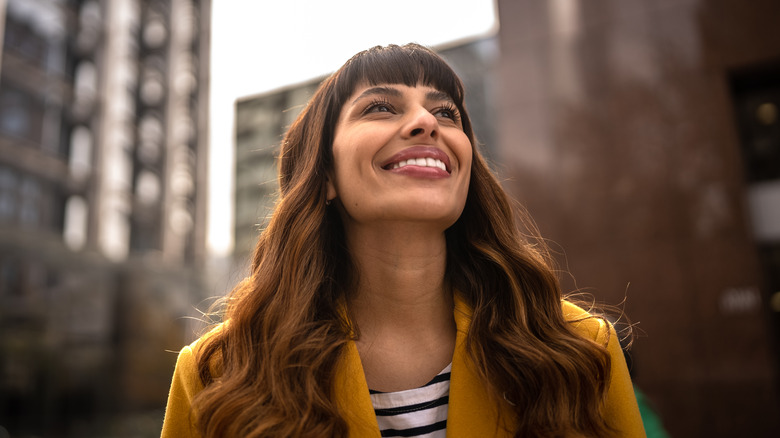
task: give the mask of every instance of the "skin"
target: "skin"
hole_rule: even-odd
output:
[[[328,183],[328,199],[336,200],[345,226],[348,247],[360,273],[357,293],[349,304],[350,310],[360,330],[360,338],[356,341],[369,388],[382,391],[395,391],[418,387],[426,383],[451,362],[455,339],[452,293],[445,284],[446,246],[444,231],[456,221],[464,208],[470,176],[472,148],[449,97],[430,87],[420,85],[413,87],[395,84],[365,85],[358,86],[342,109],[335,131],[333,146],[334,168]],[[423,166],[409,159],[433,158],[433,167]],[[408,164],[403,168],[394,164]]]

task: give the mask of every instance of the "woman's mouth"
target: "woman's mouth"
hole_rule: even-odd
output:
[[[414,146],[405,149],[395,154],[382,165],[382,168],[386,170],[396,170],[411,166],[419,168],[428,168],[450,174],[452,170],[449,156],[443,151],[435,147],[427,146]]]
[[[433,167],[438,168],[444,171],[448,171],[446,165],[440,160],[433,158],[412,158],[391,164],[386,167],[388,169],[397,169],[402,168],[406,166],[412,165],[420,167]]]

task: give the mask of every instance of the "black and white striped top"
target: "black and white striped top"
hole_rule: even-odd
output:
[[[451,369],[451,363],[428,383],[420,388],[394,392],[382,392],[371,390],[370,394],[382,437],[409,437],[444,438],[446,434],[446,427]]]

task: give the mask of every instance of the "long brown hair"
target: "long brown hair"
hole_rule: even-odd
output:
[[[422,46],[413,45],[376,47],[357,54],[325,81],[282,139],[279,167],[280,197],[266,229],[261,233],[253,257],[250,276],[240,283],[226,299],[225,323],[202,341],[197,360],[200,377],[205,388],[192,402],[200,433],[206,437],[239,436],[246,437],[347,436],[347,425],[335,405],[333,381],[336,365],[352,331],[345,309],[348,294],[354,289],[357,272],[345,247],[344,229],[336,209],[326,206],[326,181],[333,162],[331,144],[341,108],[358,83],[393,83],[431,86],[450,95],[461,113],[464,130],[474,147],[469,192],[463,214],[447,232],[447,280],[474,310],[468,338],[468,352],[497,403],[507,403],[516,414],[516,436],[556,436],[571,432],[596,436],[608,436],[609,429],[599,412],[609,375],[609,356],[604,348],[578,336],[562,317],[560,288],[541,240],[532,228],[518,228],[518,213],[479,153],[464,103],[464,88],[459,78],[437,54]]]

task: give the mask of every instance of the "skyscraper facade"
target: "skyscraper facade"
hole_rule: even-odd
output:
[[[0,381],[0,425],[12,434],[55,434],[59,436],[101,436],[125,415],[158,411],[165,398],[173,355],[166,357],[164,350],[179,348],[190,325],[177,320],[202,293],[198,273],[205,260],[206,164],[208,133],[208,109],[210,0],[5,0],[0,2],[1,59],[0,64]]]

